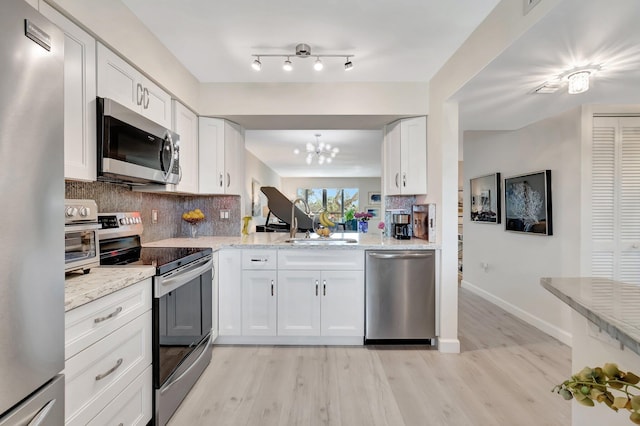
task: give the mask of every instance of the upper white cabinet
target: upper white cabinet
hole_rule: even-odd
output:
[[[97,96],[110,98],[134,111],[167,128],[172,128],[171,96],[102,44],[97,42]]]
[[[244,130],[238,125],[223,119],[206,117],[199,117],[199,192],[205,194],[217,194],[242,195],[244,184]]]
[[[397,121],[386,126],[384,142],[384,179],[385,195],[411,195],[427,193],[427,150],[426,117],[417,117]]]
[[[96,175],[96,44],[95,39],[46,3],[41,2],[40,12],[55,24],[62,29],[65,35],[64,62],[64,157],[65,161],[64,170],[65,179],[96,181]]]
[[[180,160],[180,172],[181,178],[177,187],[177,192],[198,193],[198,117],[190,110],[179,102],[175,100],[173,102],[173,129],[180,137],[179,146]]]

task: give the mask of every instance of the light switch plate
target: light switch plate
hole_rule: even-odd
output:
[[[158,210],[156,209],[152,209],[152,224],[156,224],[158,221]]]
[[[223,220],[228,220],[230,217],[230,211],[228,210],[220,210],[220,219]]]

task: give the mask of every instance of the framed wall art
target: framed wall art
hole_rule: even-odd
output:
[[[505,178],[505,204],[506,230],[511,231],[542,235],[552,235],[552,209],[551,186],[551,169],[538,172],[517,176]]]
[[[367,213],[371,214],[373,218],[379,218],[380,216],[380,208],[376,207],[367,206],[366,211]]]
[[[368,195],[368,204],[374,205],[379,204],[381,204],[381,193],[377,192],[369,192]]]
[[[500,173],[494,173],[489,175],[478,177],[470,180],[470,193],[471,197],[470,212],[470,218],[472,222],[495,224],[501,223],[501,191],[500,187],[501,181]]]

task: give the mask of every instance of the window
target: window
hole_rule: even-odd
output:
[[[357,210],[359,203],[359,188],[317,188],[309,189],[299,188],[297,191],[297,196],[305,200],[309,206],[312,213],[317,213],[324,209],[330,214],[333,219],[344,222],[344,216],[346,211],[352,208]]]

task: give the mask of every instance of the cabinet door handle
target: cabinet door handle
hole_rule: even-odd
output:
[[[104,379],[115,371],[121,366],[123,362],[123,358],[119,358],[116,363],[116,365],[104,373],[95,376],[95,380],[98,381]]]
[[[219,178],[219,186],[222,187],[223,187],[223,175],[224,174],[220,173]]]
[[[274,282],[275,281],[271,280],[271,296],[274,296]]]
[[[136,88],[136,103],[137,105],[141,105],[142,104],[143,96],[143,88],[141,84],[139,83],[137,83]]]
[[[395,185],[398,189],[399,187],[398,179],[399,177],[399,173],[396,173],[395,176]]]
[[[326,296],[326,280],[323,280],[323,296]]]
[[[144,94],[143,98],[144,102],[144,109],[148,109],[149,104],[150,100],[149,92],[147,88],[144,88]]]
[[[318,296],[319,294],[319,284],[317,280],[315,282],[315,295]]]
[[[94,323],[99,323],[114,317],[120,313],[124,309],[120,306],[118,307],[117,307],[115,311],[104,317],[96,318],[94,319]]]
[[[266,262],[269,260],[266,258],[253,258],[252,257],[251,262],[259,262],[261,263]]]
[[[231,186],[230,185],[230,175],[231,174],[227,173],[227,187]]]
[[[403,183],[403,187],[406,187],[406,173],[403,173],[403,179],[402,177]]]
[[[52,399],[40,410],[28,424],[27,426],[39,426],[44,424],[44,423],[57,401],[57,399]]]

